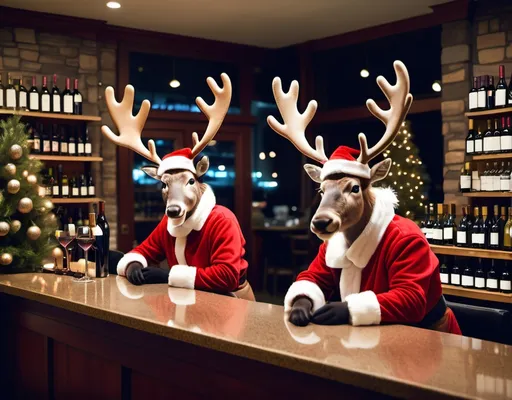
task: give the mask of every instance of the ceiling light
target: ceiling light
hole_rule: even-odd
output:
[[[260,160],[265,160],[266,158],[266,156],[264,152],[260,152],[259,155]]]
[[[219,165],[218,168],[219,171],[225,171],[226,168],[225,165]]]
[[[170,81],[169,84],[171,88],[178,88],[180,86],[180,82],[176,79],[174,79]]]
[[[274,158],[276,157],[276,153],[274,151],[270,151],[269,154],[270,158]]]
[[[111,2],[107,2],[106,5],[107,7],[113,9],[117,9],[121,8],[121,4],[119,2],[113,1],[109,1]]]
[[[215,146],[217,143],[217,141],[215,140],[211,140],[208,144],[208,146]]]
[[[432,89],[436,92],[441,92],[441,85],[439,81],[435,81],[432,85]]]
[[[279,175],[275,172],[272,173],[272,178],[277,178],[278,176]]]
[[[363,69],[360,71],[360,75],[362,78],[366,78],[370,76],[368,75],[370,75],[368,70],[367,69]]]

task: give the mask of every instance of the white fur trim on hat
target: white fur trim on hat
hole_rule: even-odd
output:
[[[144,268],[148,266],[147,260],[146,260],[144,256],[139,253],[134,252],[130,252],[126,254],[120,259],[120,260],[117,265],[117,274],[121,276],[126,276],[126,269],[128,265],[129,264],[133,262],[138,262],[142,264]]]
[[[323,165],[320,177],[323,181],[328,175],[340,173],[357,176],[363,178],[370,179],[371,175],[371,170],[368,165],[360,163],[356,161],[352,161],[340,159],[333,160],[329,160]]]
[[[293,283],[288,290],[285,299],[284,303],[285,307],[285,312],[290,311],[292,307],[293,303],[298,296],[305,296],[309,298],[313,303],[313,307],[312,312],[314,312],[320,308],[325,304],[325,299],[324,295],[322,291],[316,283],[309,281],[305,280],[301,280]]]
[[[373,325],[380,324],[381,318],[381,314],[380,305],[374,291],[366,291],[364,292],[351,294],[347,296],[345,300],[347,303],[350,315],[351,324],[354,326],[369,325]]]
[[[186,265],[175,265],[170,269],[168,281],[169,286],[181,288],[194,289],[195,284],[195,280],[197,268]]]
[[[171,156],[162,160],[159,166],[157,172],[159,176],[163,175],[166,171],[171,170],[181,169],[190,171],[196,175],[196,170],[192,160],[186,157],[182,156]]]

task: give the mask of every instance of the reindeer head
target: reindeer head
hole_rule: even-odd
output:
[[[196,98],[196,103],[209,120],[206,131],[200,140],[196,132],[192,133],[193,149],[181,149],[169,154],[162,159],[157,155],[154,140],[149,140],[147,149],[141,141],[141,133],[148,116],[150,108],[149,100],[144,100],[136,117],[132,115],[134,95],[134,88],[130,85],[126,86],[123,100],[119,104],[115,99],[113,87],[108,87],[105,92],[105,99],[111,116],[120,133],[116,136],[107,125],[102,127],[102,132],[106,137],[117,145],[130,149],[158,165],[141,168],[146,174],[162,182],[162,196],[166,206],[166,214],[171,220],[174,226],[181,226],[195,210],[206,188],[205,184],[198,182],[198,179],[206,173],[209,167],[209,158],[205,156],[194,166],[193,161],[215,136],[221,126],[230,104],[232,92],[231,82],[227,74],[223,73],[221,77],[223,88],[219,87],[213,78],[209,77],[206,82],[214,94],[215,100],[213,104],[209,105],[200,97]]]
[[[390,104],[389,110],[382,110],[371,98],[367,102],[367,107],[372,114],[383,122],[386,127],[385,133],[375,146],[368,149],[366,137],[363,133],[359,134],[360,151],[342,146],[337,149],[330,161],[326,156],[321,135],[316,137],[315,150],[310,146],[305,136],[305,130],[316,113],[317,101],[311,100],[302,115],[297,108],[297,103],[299,87],[297,81],[293,81],[287,94],[283,91],[280,77],[273,80],[273,90],[277,105],[285,124],[280,123],[271,115],[267,120],[270,127],[277,133],[291,141],[301,153],[323,165],[322,167],[306,163],[304,167],[311,179],[320,184],[321,202],[311,222],[311,229],[321,240],[328,240],[335,232],[346,232],[359,225],[366,225],[372,212],[374,201],[370,188],[373,183],[386,177],[393,161],[389,158],[376,164],[370,169],[369,162],[387,148],[393,141],[412,103],[412,96],[409,92],[410,83],[407,69],[401,61],[395,61],[394,66],[397,77],[397,83],[391,86],[383,76],[377,77],[377,83],[386,96]]]

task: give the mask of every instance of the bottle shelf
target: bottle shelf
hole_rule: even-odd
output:
[[[95,156],[69,156],[47,155],[31,154],[29,158],[37,159],[43,161],[51,161],[72,162],[102,162],[104,158]]]
[[[463,193],[464,198],[465,197],[473,197],[492,198],[508,198],[512,197],[512,192],[470,192],[468,193]]]
[[[512,304],[512,294],[507,294],[499,292],[492,292],[484,290],[467,288],[445,284],[442,285],[443,294],[480,300],[498,302],[503,303]]]
[[[38,112],[24,111],[10,110],[0,109],[0,115],[17,115],[35,118],[40,118],[57,119],[66,120],[85,121],[98,122],[102,121],[100,116],[78,115],[65,114],[55,113],[46,113]]]
[[[98,203],[103,200],[100,198],[93,197],[95,198],[51,198],[52,203],[57,204],[85,204]]]
[[[483,258],[495,259],[508,260],[512,260],[512,251],[494,250],[461,247],[451,246],[446,246],[430,244],[432,251],[436,254],[443,255],[462,256],[466,257]]]
[[[488,160],[508,159],[512,159],[512,153],[494,153],[496,154],[492,154],[472,155],[474,156],[468,155],[473,161]]]
[[[490,116],[494,116],[502,114],[512,113],[512,107],[506,107],[504,108],[499,108],[490,110],[476,111],[467,112],[466,111],[465,116],[469,118],[475,118],[482,117],[482,118]]]

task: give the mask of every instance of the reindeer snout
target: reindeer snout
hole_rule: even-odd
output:
[[[170,205],[172,206],[167,207],[166,211],[166,215],[170,218],[177,218],[181,216],[182,212],[182,208],[180,206],[174,205]]]
[[[316,230],[320,231],[321,232],[326,232],[328,227],[333,221],[333,219],[327,218],[316,218],[312,220],[312,223]]]

